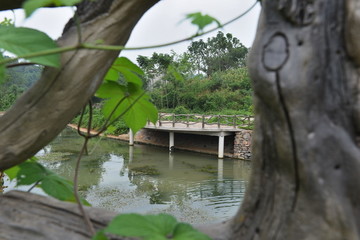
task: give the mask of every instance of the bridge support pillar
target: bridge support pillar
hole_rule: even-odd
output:
[[[223,157],[224,159],[224,139],[225,137],[222,132],[220,136],[219,135],[218,148],[218,158],[222,159]]]
[[[132,130],[130,128],[129,132],[128,136],[129,134],[129,145],[132,146],[134,145],[134,135]]]
[[[174,147],[174,132],[169,132],[169,151],[172,152]]]

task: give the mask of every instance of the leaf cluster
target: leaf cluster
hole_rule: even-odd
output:
[[[198,33],[199,33],[203,32],[205,27],[214,23],[217,24],[218,27],[221,27],[221,23],[215,18],[206,14],[204,16],[201,12],[197,12],[195,13],[191,13],[186,15],[186,19],[191,20],[191,22],[192,24],[197,26],[198,28]]]
[[[37,158],[33,157],[27,161],[20,164],[9,169],[5,170],[5,174],[12,180],[16,180],[16,186],[22,186],[33,185],[40,188],[47,194],[55,198],[63,201],[76,202],[75,196],[73,190],[73,184],[69,181],[61,177],[43,166],[37,162]],[[84,199],[82,199],[82,203],[89,206],[90,204]]]
[[[112,124],[121,117],[129,128],[135,133],[143,127],[148,120],[154,123],[157,121],[158,113],[156,108],[150,101],[150,99],[143,89],[143,83],[141,77],[145,74],[140,68],[125,57],[121,57],[116,59],[104,78],[104,82],[96,92],[96,96],[100,98],[105,99],[105,103],[103,105],[103,113],[105,117],[109,119]]]
[[[59,48],[58,47],[57,44],[49,37],[44,33],[37,30],[26,28],[0,25],[0,79],[0,83],[2,83],[5,77],[5,65],[1,64],[5,59],[3,55],[4,51],[6,51],[18,56],[27,55],[36,52]],[[60,55],[56,54],[50,54],[52,55],[47,55],[32,57],[28,58],[31,62],[47,66],[54,67],[60,67]]]
[[[129,214],[121,214],[114,218],[105,229],[97,233],[97,235],[93,237],[93,240],[107,240],[107,234],[112,234],[125,237],[139,237],[145,240],[165,240],[169,239],[180,240],[211,240],[208,236],[196,230],[189,224],[178,222],[173,216],[166,214],[151,215]]]

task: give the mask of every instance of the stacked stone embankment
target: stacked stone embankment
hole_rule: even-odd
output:
[[[234,140],[234,158],[237,158],[246,160],[250,160],[251,158],[251,146],[252,130],[243,130],[241,131],[236,133]]]

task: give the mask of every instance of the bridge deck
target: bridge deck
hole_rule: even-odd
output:
[[[215,125],[207,125],[206,128],[203,128],[201,123],[191,123],[189,124],[185,123],[181,123],[179,122],[174,124],[171,122],[162,122],[161,125],[157,121],[156,125],[149,123],[143,128],[148,129],[152,129],[162,131],[173,132],[186,133],[204,135],[220,136],[220,135],[224,136],[233,135],[237,132],[241,131],[241,129],[239,128],[234,128],[233,126],[221,125],[220,124],[220,129],[217,124]]]
[[[231,116],[227,115],[209,115],[187,114],[177,114],[159,113],[158,120],[155,125],[149,122],[144,128],[153,130],[169,132],[169,148],[170,153],[174,147],[175,133],[183,133],[204,135],[217,136],[218,138],[218,158],[224,158],[224,140],[225,136],[233,135],[237,132],[247,129],[252,126],[254,119],[252,116],[243,116],[235,115]],[[131,130],[129,134],[130,138],[130,145],[133,145],[133,135]]]

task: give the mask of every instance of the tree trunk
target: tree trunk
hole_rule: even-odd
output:
[[[359,17],[360,3],[355,0],[287,0],[264,0],[262,12],[256,38],[249,61],[255,95],[256,123],[253,138],[253,172],[251,182],[244,203],[232,223],[231,239],[319,239],[334,240],[344,239],[351,240],[360,239],[360,185],[358,179],[360,171],[360,152],[356,139],[359,132],[359,66],[360,60]]]
[[[33,87],[24,94],[5,115],[0,118],[0,171],[20,163],[32,156],[59,134],[89,100],[101,83],[105,74],[119,53],[118,51],[80,50],[75,52],[68,52],[61,55],[61,69],[45,68],[41,78]],[[85,1],[78,8],[82,41],[92,43],[101,40],[110,45],[124,45],[127,41],[134,26],[144,13],[159,0],[98,0],[96,1]],[[58,42],[60,46],[72,46],[78,43],[77,27],[71,22],[67,26],[65,32]]]
[[[360,24],[360,4],[355,0],[262,0],[263,7],[257,35],[249,62],[255,95],[256,123],[253,139],[253,172],[249,189],[241,208],[235,217],[228,222],[202,229],[216,239],[267,240],[271,239],[332,240],[360,240],[360,189],[357,177],[360,172],[360,153],[357,140],[360,130],[360,83],[360,42],[358,37]],[[0,120],[0,170],[22,161],[50,141],[81,108],[97,87],[116,53],[86,52],[63,54],[63,69],[57,71],[48,69],[41,81]],[[89,236],[83,233],[84,229],[74,205],[44,200],[27,194],[9,193],[0,198],[0,204],[7,207],[0,208],[0,239],[47,239],[59,239],[60,234],[79,231],[78,235],[61,235],[63,239],[85,239]],[[127,1],[118,0],[114,5],[120,21],[97,19],[107,25],[102,29],[92,21],[88,23],[89,31],[84,30],[84,39],[92,41],[101,39],[118,44],[126,40],[138,17],[152,4],[137,0]],[[104,217],[98,211],[95,215],[89,210],[93,222],[97,222],[96,229],[105,225],[111,214]],[[32,221],[38,214],[38,209],[48,208],[50,203],[53,214],[45,215],[46,220]],[[75,29],[71,28],[60,42],[64,43],[76,43]],[[47,230],[42,224],[54,223],[51,227],[56,233],[48,235],[41,233]],[[114,24],[119,24],[121,34],[115,34]],[[58,213],[54,209],[60,211],[62,216],[57,219]],[[32,129],[45,129],[35,133]],[[73,37],[67,37],[70,31]],[[89,65],[80,67],[85,63]]]

